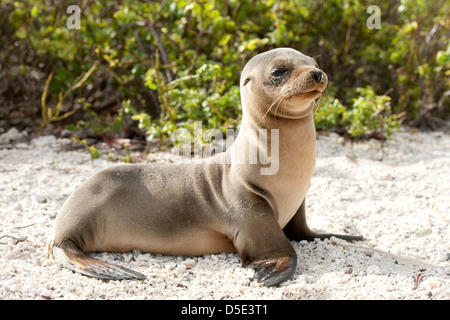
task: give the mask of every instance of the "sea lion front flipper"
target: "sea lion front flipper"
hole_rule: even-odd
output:
[[[296,253],[289,241],[283,233],[276,220],[271,216],[267,217],[251,217],[240,225],[236,235],[233,240],[234,245],[240,256],[243,267],[252,267],[255,271],[255,279],[266,286],[275,286],[289,279],[295,273],[297,262],[297,258]]]
[[[127,268],[112,264],[92,258],[84,254],[75,243],[71,240],[66,239],[57,245],[52,245],[49,249],[55,260],[64,266],[74,271],[87,276],[107,280],[124,280],[128,279],[141,280],[145,279],[145,275]]]
[[[296,256],[294,257],[289,257],[271,258],[259,259],[254,261],[249,265],[255,272],[255,276],[258,282],[262,283],[266,286],[274,286],[279,284],[287,280],[295,273],[297,261]]]
[[[364,240],[363,236],[345,235],[338,234],[326,233],[315,232],[310,229],[307,224],[305,212],[305,200],[304,200],[294,216],[288,223],[283,230],[288,239],[296,241],[306,240],[308,241],[312,241],[315,239],[327,239],[333,237],[349,241],[359,241]]]

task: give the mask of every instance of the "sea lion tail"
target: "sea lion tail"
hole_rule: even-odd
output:
[[[49,243],[48,248],[48,255],[53,257],[58,263],[71,270],[90,277],[109,280],[124,280],[128,279],[141,280],[145,279],[145,275],[127,268],[112,264],[89,257],[71,240],[66,239],[59,244]]]

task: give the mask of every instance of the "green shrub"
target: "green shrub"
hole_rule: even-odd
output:
[[[332,89],[316,113],[317,129],[338,131],[357,137],[379,131],[389,134],[400,119],[396,115],[403,114],[401,121],[417,124],[450,115],[449,96],[450,43],[448,39],[450,7],[448,1],[403,0],[399,2],[377,1],[381,11],[381,29],[369,29],[366,24],[369,15],[366,11],[371,1],[325,0],[310,1],[290,0],[235,1],[189,0],[150,2],[133,1],[83,2],[79,4],[81,9],[81,29],[68,29],[66,8],[73,2],[64,0],[55,6],[44,0],[3,0],[0,5],[1,74],[10,90],[2,90],[0,100],[19,102],[29,96],[36,97],[28,102],[29,108],[46,109],[42,124],[62,120],[69,128],[97,133],[107,132],[122,134],[134,127],[148,136],[167,143],[172,132],[179,128],[191,130],[193,121],[201,121],[205,130],[213,128],[223,131],[237,127],[241,116],[239,89],[239,76],[245,62],[257,53],[276,47],[289,46],[315,58],[328,75]],[[30,90],[22,80],[32,74],[36,82]],[[51,73],[52,77],[44,96],[45,83]],[[87,78],[83,78],[94,66],[95,70]],[[82,78],[82,83],[73,89]]]
[[[353,98],[353,101],[347,107],[332,95],[327,96],[323,101],[321,101],[315,115],[316,126],[318,130],[333,130],[345,134],[354,138],[360,138],[372,134],[378,134],[377,137],[384,138],[390,136],[393,131],[399,128],[398,115],[392,113],[390,102],[391,98],[385,95],[378,96],[371,87],[367,86],[366,88],[356,88],[357,98]]]
[[[348,134],[354,137],[360,137],[365,134],[372,133],[377,131],[388,136],[393,132],[391,131],[398,129],[397,115],[392,115],[390,103],[391,98],[385,95],[380,96],[375,94],[372,88],[369,86],[365,88],[357,88],[356,90],[359,95],[358,98],[354,98],[350,109],[343,112],[342,119],[348,129]]]
[[[346,111],[346,107],[336,98],[333,96],[327,95],[322,101],[318,103],[317,110],[314,117],[316,125],[317,130],[331,130],[342,131],[343,124],[342,117],[343,113]]]

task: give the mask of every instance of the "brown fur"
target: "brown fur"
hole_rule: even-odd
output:
[[[304,202],[315,164],[315,131],[313,118],[314,100],[326,89],[327,79],[324,73],[324,81],[316,83],[311,72],[319,72],[314,60],[292,49],[283,48],[269,51],[256,56],[248,62],[241,75],[241,91],[243,114],[241,129],[236,140],[229,150],[199,164],[169,165],[124,165],[110,168],[95,175],[78,188],[65,203],[55,222],[50,248],[56,259],[66,267],[89,276],[111,279],[144,278],[141,274],[125,268],[107,264],[86,256],[85,252],[102,251],[129,251],[135,249],[146,252],[182,255],[197,255],[224,252],[237,251],[244,266],[254,267],[257,280],[268,286],[276,285],[290,278],[295,271],[297,261],[296,254],[286,235],[296,240],[332,236],[328,234],[319,235],[312,232],[306,224]],[[275,175],[261,175],[260,168],[268,166],[261,162],[254,164],[239,164],[234,160],[244,146],[257,145],[259,149],[264,148],[250,131],[260,129],[279,129],[279,158],[275,160],[279,169]],[[284,67],[288,70],[283,77],[273,76],[274,69]],[[268,135],[268,151],[273,142]]]

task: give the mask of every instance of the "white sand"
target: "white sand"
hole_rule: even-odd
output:
[[[69,140],[58,140],[51,136],[10,144],[7,134],[0,137],[0,299],[450,299],[450,136],[445,133],[396,133],[385,149],[385,155],[382,162],[379,143],[375,141],[350,145],[337,136],[319,137],[317,166],[307,198],[307,214],[311,227],[337,233],[363,234],[366,240],[357,244],[338,240],[292,243],[298,255],[298,268],[292,279],[275,288],[267,288],[250,279],[254,271],[241,268],[237,254],[222,254],[188,258],[156,255],[136,252],[126,254],[110,253],[94,254],[97,258],[125,266],[143,273],[148,278],[143,281],[104,281],[85,277],[62,268],[54,262],[46,258],[46,244],[54,219],[66,198],[76,187],[95,172],[116,164],[103,157],[95,161],[93,166],[86,151],[62,151]],[[171,154],[155,154],[148,157],[148,161],[170,161]]]

